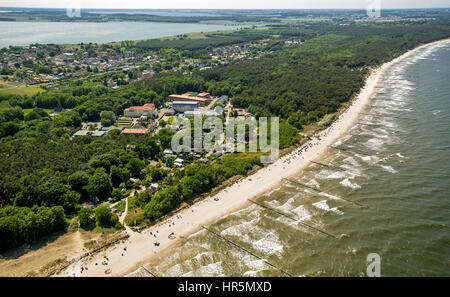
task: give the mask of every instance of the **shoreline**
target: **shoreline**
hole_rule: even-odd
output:
[[[173,30],[169,33],[159,36],[147,37],[143,35],[129,40],[134,43],[154,40],[159,39],[164,40],[173,38],[180,34],[184,35],[193,36],[197,34],[205,34],[217,32],[233,32],[239,29],[251,27],[253,25],[233,25],[210,23],[193,23],[152,21],[121,21],[99,22],[86,21],[66,22],[56,22],[43,20],[41,21],[36,21],[0,21],[0,24],[11,25],[35,23],[41,24],[52,25],[62,24],[65,25],[95,25],[118,24],[124,24],[124,23],[136,25],[136,24],[149,25],[159,25],[159,24],[176,26],[177,25],[189,25],[200,26],[202,28],[182,33],[173,33]],[[43,45],[55,44],[64,47],[78,47],[81,43],[88,44],[90,40],[78,41],[59,41],[45,40],[33,41],[34,40],[23,43],[5,44],[4,45],[0,44],[0,49],[4,48],[8,49],[11,45],[13,47],[26,48],[36,43]],[[127,39],[125,37],[118,40],[105,40],[97,42],[90,42],[98,45],[104,45],[119,44]],[[102,37],[110,36],[107,34]],[[2,41],[6,38],[2,38],[0,41]]]
[[[372,70],[359,94],[329,127],[317,133],[320,139],[314,137],[300,148],[296,148],[289,154],[282,157],[272,164],[259,170],[250,176],[193,205],[178,212],[161,222],[144,230],[140,233],[133,232],[128,227],[130,238],[93,256],[90,260],[82,261],[81,265],[89,269],[79,276],[122,276],[130,274],[151,261],[165,256],[172,248],[199,231],[205,225],[209,225],[232,213],[245,208],[251,204],[250,199],[258,197],[276,189],[282,185],[285,179],[297,176],[314,161],[321,160],[327,153],[330,146],[345,135],[355,124],[361,112],[365,107],[376,90],[379,80],[388,68],[422,48],[436,44],[450,41],[450,39],[444,39],[419,46],[388,62],[376,69]],[[108,257],[108,265],[102,265],[104,254]],[[107,269],[111,270],[110,274],[104,273]],[[173,231],[175,238],[169,236]],[[159,242],[159,246],[154,246],[155,242]],[[66,272],[62,272],[59,276],[64,276]],[[217,202],[213,198],[218,198]]]

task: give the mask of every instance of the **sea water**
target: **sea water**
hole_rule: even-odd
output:
[[[322,163],[330,166],[313,165],[295,179],[300,182],[309,185],[312,189],[293,182],[284,184],[279,189],[259,198],[258,202],[277,210],[287,217],[255,205],[229,215],[209,227],[225,238],[241,247],[237,247],[204,230],[192,236],[182,244],[172,250],[168,256],[148,263],[146,267],[158,275],[167,276],[285,276],[284,271],[293,276],[366,276],[368,254],[377,253],[381,258],[381,276],[450,276],[450,46],[448,42],[423,48],[389,68],[383,76],[365,111],[351,133],[334,144],[346,150],[332,149]]]

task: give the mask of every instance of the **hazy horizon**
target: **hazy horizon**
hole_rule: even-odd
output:
[[[130,0],[125,2],[120,0],[46,0],[38,1],[16,0],[1,0],[0,7],[23,8],[63,8],[77,6],[87,9],[175,9],[209,10],[230,9],[252,9],[256,10],[263,9],[265,10],[276,9],[366,9],[371,4],[378,0],[299,0],[290,0],[266,1],[262,4],[261,1],[249,0],[244,2],[239,0],[230,0],[226,3],[220,2],[212,2],[205,0],[191,0],[187,1],[183,0],[163,0],[150,1]],[[449,0],[434,0],[425,2],[418,0],[393,0],[389,1],[383,0],[381,4],[382,9],[415,9],[438,8],[450,8]]]
[[[206,8],[202,9],[198,8],[188,8],[184,7],[180,8],[135,8],[131,7],[127,8],[122,8],[88,7],[81,7],[81,9],[86,9],[93,10],[97,9],[110,10],[184,10],[201,11],[205,11],[235,10],[290,10],[364,10],[367,8],[357,8],[359,7],[351,8]],[[450,9],[450,5],[449,7],[402,7],[384,8],[387,10],[405,10],[428,9]],[[16,8],[31,9],[66,9],[66,7],[42,7],[20,6],[1,6],[0,4],[0,8],[11,8],[18,9]]]

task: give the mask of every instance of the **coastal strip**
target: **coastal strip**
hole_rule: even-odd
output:
[[[301,147],[270,165],[259,170],[255,173],[221,191],[217,194],[206,198],[188,208],[182,210],[175,215],[139,233],[128,230],[130,236],[127,241],[107,249],[103,252],[80,264],[84,267],[89,267],[82,276],[124,276],[134,271],[152,260],[164,257],[170,250],[191,235],[201,230],[205,226],[212,224],[227,215],[242,209],[250,205],[249,199],[254,199],[279,187],[287,179],[297,177],[306,167],[310,166],[312,161],[319,161],[328,153],[328,149],[340,138],[346,134],[357,122],[360,114],[369,103],[383,74],[389,67],[414,53],[421,48],[436,44],[450,41],[450,38],[420,46],[408,52],[372,71],[371,75],[367,78],[365,86],[349,106],[330,127],[318,133],[319,138],[314,138]],[[107,265],[103,265],[105,254],[108,258]],[[104,274],[107,269],[111,274]]]

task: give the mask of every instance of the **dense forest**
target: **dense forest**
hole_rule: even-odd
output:
[[[303,124],[318,120],[326,114],[336,111],[340,104],[349,100],[354,93],[361,88],[369,68],[379,65],[422,43],[430,42],[440,38],[449,36],[448,26],[443,24],[411,26],[393,25],[337,27],[318,27],[317,31],[320,36],[295,49],[282,51],[262,58],[256,63],[252,61],[246,61],[227,66],[217,67],[205,73],[204,77],[208,80],[239,87],[239,92],[232,98],[235,106],[247,108],[254,114],[274,114],[284,118],[289,118],[288,122],[300,129]]]
[[[128,182],[131,177],[147,182],[161,182],[162,188],[155,194],[144,193],[135,197],[135,206],[143,210],[140,220],[151,222],[177,207],[181,203],[209,190],[235,175],[245,174],[258,163],[256,154],[236,154],[226,155],[206,164],[193,163],[169,176],[166,172],[148,166],[151,160],[158,160],[161,151],[168,147],[172,131],[163,129],[156,135],[142,137],[124,136],[114,130],[101,140],[85,136],[71,139],[71,135],[78,130],[83,121],[98,121],[103,111],[111,111],[120,116],[125,108],[150,102],[161,105],[171,93],[208,91],[213,95],[229,95],[235,107],[243,107],[256,116],[279,116],[281,120],[280,136],[284,147],[290,146],[304,126],[318,121],[328,114],[333,113],[360,90],[371,67],[375,67],[418,45],[450,36],[450,23],[437,21],[432,23],[390,24],[385,23],[341,26],[328,24],[271,26],[267,32],[259,29],[240,35],[215,34],[195,44],[184,41],[147,41],[135,45],[142,48],[174,47],[196,52],[205,48],[277,35],[279,39],[272,45],[289,38],[296,38],[305,42],[299,47],[273,47],[273,53],[260,58],[234,62],[203,71],[196,70],[188,74],[180,72],[161,72],[150,78],[113,90],[105,86],[99,78],[76,80],[65,85],[32,96],[22,95],[0,95],[0,207],[1,251],[65,228],[64,215],[80,213],[84,221],[90,219],[81,206],[85,202],[99,204],[109,198],[120,199],[131,187]],[[43,110],[57,107],[72,109],[51,117]],[[116,220],[108,218],[99,220],[113,226],[117,224]],[[26,114],[23,109],[33,109]]]

